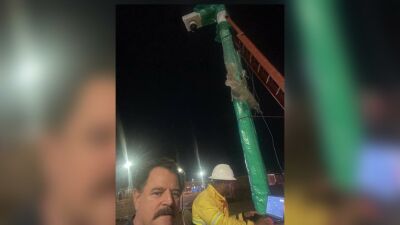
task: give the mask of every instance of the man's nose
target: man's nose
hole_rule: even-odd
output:
[[[161,202],[165,205],[169,205],[169,206],[173,205],[174,201],[174,199],[171,191],[167,190],[166,192],[165,190],[163,197],[163,202]]]

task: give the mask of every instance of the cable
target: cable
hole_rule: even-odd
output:
[[[277,154],[277,150],[276,150],[274,138],[271,130],[266,120],[265,119],[266,115],[265,117],[263,113],[260,109],[260,111],[261,116],[252,115],[254,116],[252,117],[261,117],[265,124],[268,130],[271,137],[273,150],[274,150],[274,154],[281,173],[283,173],[283,169],[281,165]],[[255,88],[254,79],[254,74],[250,72],[251,73],[252,85],[252,90],[253,94],[258,102],[260,103],[260,99]],[[256,113],[257,115],[257,112]]]
[[[274,153],[277,161],[277,163],[280,169],[281,173],[283,173],[283,169],[278,158],[277,153],[275,146],[275,143],[274,138],[271,131],[269,126],[265,119],[264,118],[263,116],[262,119],[266,125],[271,136],[273,149],[274,149]]]

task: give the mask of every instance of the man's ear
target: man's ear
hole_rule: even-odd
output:
[[[138,189],[135,188],[133,191],[133,204],[136,212],[137,210],[138,212],[138,207],[136,206],[140,205],[140,199],[142,192]]]

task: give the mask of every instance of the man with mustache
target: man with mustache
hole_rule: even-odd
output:
[[[141,167],[134,178],[134,188],[133,199],[136,213],[132,220],[127,224],[144,225],[172,225],[178,212],[178,206],[179,200],[183,186],[183,178],[178,171],[178,167],[175,162],[169,159],[164,158],[152,161]]]

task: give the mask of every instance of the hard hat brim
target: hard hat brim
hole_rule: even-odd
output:
[[[234,177],[230,178],[222,177],[216,177],[210,176],[209,179],[218,180],[220,180],[233,181],[238,180]]]

